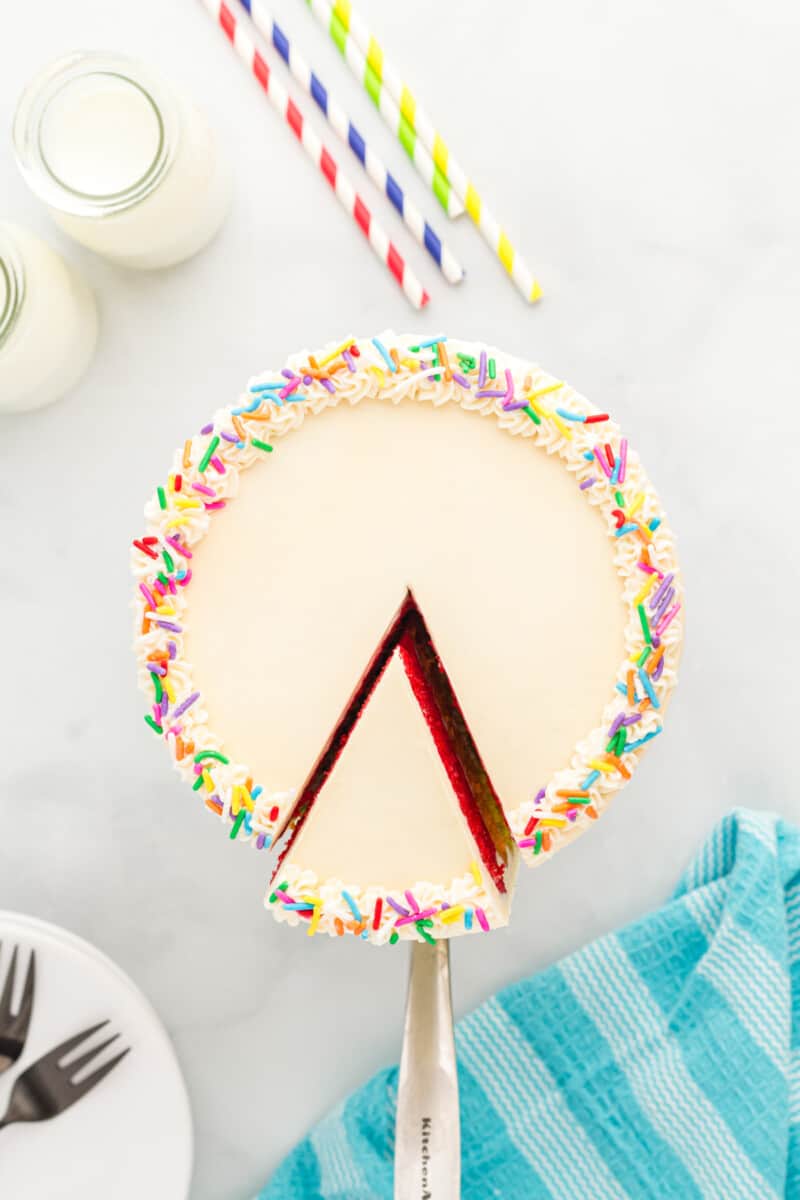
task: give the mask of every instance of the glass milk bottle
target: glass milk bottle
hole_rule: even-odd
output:
[[[172,265],[196,253],[214,236],[226,215],[231,193],[230,172],[206,118],[185,97],[141,65],[123,57],[92,53],[77,53],[51,64],[28,86],[19,103],[14,123],[14,140],[18,164],[30,187],[48,206],[54,219],[71,237],[100,254],[130,267],[155,268]]]
[[[82,279],[55,251],[33,234],[14,225],[0,222],[0,413],[37,408],[52,402],[71,389],[84,373],[93,355],[97,334],[97,314],[93,295]]]

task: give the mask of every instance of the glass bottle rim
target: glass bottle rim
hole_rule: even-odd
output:
[[[13,142],[18,167],[33,191],[49,206],[61,212],[87,217],[100,217],[123,211],[139,203],[158,186],[173,162],[179,133],[179,116],[174,98],[161,82],[137,61],[120,55],[82,51],[61,58],[48,65],[28,84],[19,101],[13,123]],[[108,75],[136,87],[150,105],[158,127],[158,144],[152,160],[139,178],[120,190],[107,194],[95,195],[75,189],[58,176],[49,162],[42,143],[42,124],[52,101],[69,83],[94,75]]]
[[[26,279],[23,261],[7,227],[0,223],[0,287],[5,293],[0,306],[0,350],[8,340],[15,326],[24,301],[26,289]]]

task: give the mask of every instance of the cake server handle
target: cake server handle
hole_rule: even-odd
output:
[[[412,943],[403,1046],[399,1073],[396,1122],[394,1200],[460,1200],[460,1122],[450,976],[449,939],[444,938],[432,945],[424,942]]]

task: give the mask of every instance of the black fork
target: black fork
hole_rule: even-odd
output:
[[[106,1020],[68,1039],[36,1061],[16,1079],[6,1115],[0,1122],[0,1128],[18,1122],[33,1122],[51,1119],[68,1109],[101,1082],[128,1053],[128,1048],[79,1081],[75,1077],[120,1036],[115,1035],[65,1064],[63,1060],[74,1050],[86,1042],[101,1029],[109,1024]]]
[[[18,1060],[24,1049],[33,1008],[35,985],[35,953],[31,952],[28,968],[19,1009],[16,1013],[12,1013],[12,1004],[17,968],[19,947],[15,945],[0,998],[0,1075]]]

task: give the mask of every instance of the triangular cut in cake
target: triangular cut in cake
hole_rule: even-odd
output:
[[[274,881],[290,869],[296,879],[301,871],[320,886],[333,879],[362,893],[399,893],[419,885],[449,893],[459,880],[474,880],[490,900],[494,925],[506,923],[516,860],[514,842],[498,798],[419,607],[409,590],[301,789],[293,813],[290,831],[276,869]]]

